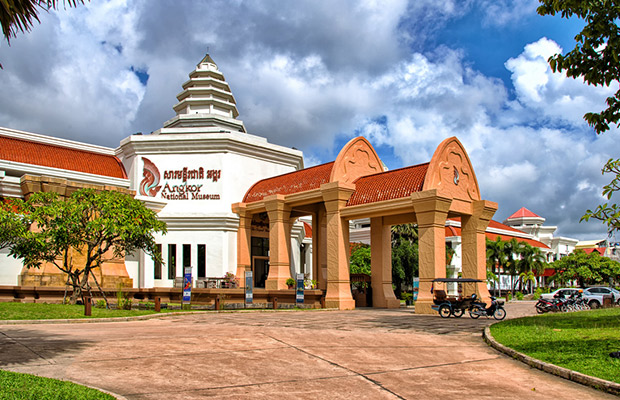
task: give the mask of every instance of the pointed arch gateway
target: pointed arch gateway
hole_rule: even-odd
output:
[[[242,202],[234,204],[232,210],[240,216],[237,277],[242,278],[245,271],[251,269],[252,261],[250,255],[253,215],[260,214],[268,217],[269,257],[270,269],[265,288],[275,290],[286,289],[285,280],[290,277],[290,226],[299,216],[312,215],[313,275],[318,278],[319,288],[325,291],[325,306],[343,309],[354,309],[349,280],[349,220],[371,218],[371,255],[373,307],[397,308],[401,303],[394,296],[391,279],[391,225],[417,222],[419,233],[420,290],[415,313],[432,313],[431,280],[446,276],[445,247],[445,223],[447,218],[460,217],[462,222],[462,275],[466,278],[486,279],[486,261],[485,230],[498,205],[481,199],[477,179],[466,151],[456,137],[446,139],[437,148],[430,162],[386,172],[373,146],[364,137],[356,137],[345,145],[334,162],[328,163],[259,181],[248,190]],[[487,299],[489,294],[484,282],[465,289]]]

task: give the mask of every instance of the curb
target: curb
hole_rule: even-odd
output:
[[[212,313],[216,314],[225,313],[251,313],[260,312],[265,313],[288,312],[295,312],[301,310],[291,309],[280,309],[276,310],[270,309],[241,309],[239,310],[211,310],[197,311],[175,312],[162,313],[125,317],[95,318],[54,319],[28,320],[0,320],[0,325],[41,324],[91,323],[114,322],[124,322],[145,320],[175,316],[180,316],[194,314],[208,314]],[[314,311],[339,311],[335,308],[323,308],[321,309],[307,309]]]
[[[532,367],[577,383],[584,385],[589,386],[598,390],[618,396],[620,395],[620,384],[587,375],[565,368],[561,367],[533,358],[501,344],[494,339],[490,332],[490,327],[486,326],[483,333],[483,338],[488,345],[505,354]]]

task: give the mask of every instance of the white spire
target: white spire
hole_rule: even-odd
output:
[[[239,114],[236,106],[236,102],[227,82],[210,55],[206,54],[194,71],[189,74],[190,79],[182,85],[183,91],[177,95],[178,102],[173,108],[177,115],[164,123],[164,128],[193,127],[204,127],[211,131],[233,131],[246,132],[242,121],[236,119]]]

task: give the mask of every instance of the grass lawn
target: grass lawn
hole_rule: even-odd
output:
[[[620,383],[620,359],[610,357],[608,353],[620,351],[620,308],[615,308],[567,313],[548,314],[505,321],[491,326],[491,333],[498,342],[515,350],[540,360],[596,377],[615,382]]]
[[[92,308],[92,317],[84,317],[84,306],[80,305],[69,305],[57,304],[35,303],[0,302],[0,320],[26,320],[49,319],[64,319],[87,318],[99,318],[122,317],[144,315],[156,313],[152,310],[110,310],[102,308]]]
[[[54,399],[57,400],[67,399],[100,400],[115,400],[113,396],[100,392],[100,391],[69,382],[39,377],[32,375],[12,372],[0,370],[0,400],[26,400]]]

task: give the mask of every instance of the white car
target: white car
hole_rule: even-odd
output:
[[[576,288],[561,288],[549,293],[545,293],[541,294],[541,298],[548,300],[550,300],[554,299],[557,294],[559,298],[562,295],[567,298],[573,294],[577,293],[582,291],[584,289]]]
[[[615,289],[607,287],[590,287],[583,290],[583,296],[588,302],[591,308],[600,308],[603,304],[603,299],[604,295],[611,295],[613,304],[620,304],[620,292]]]

